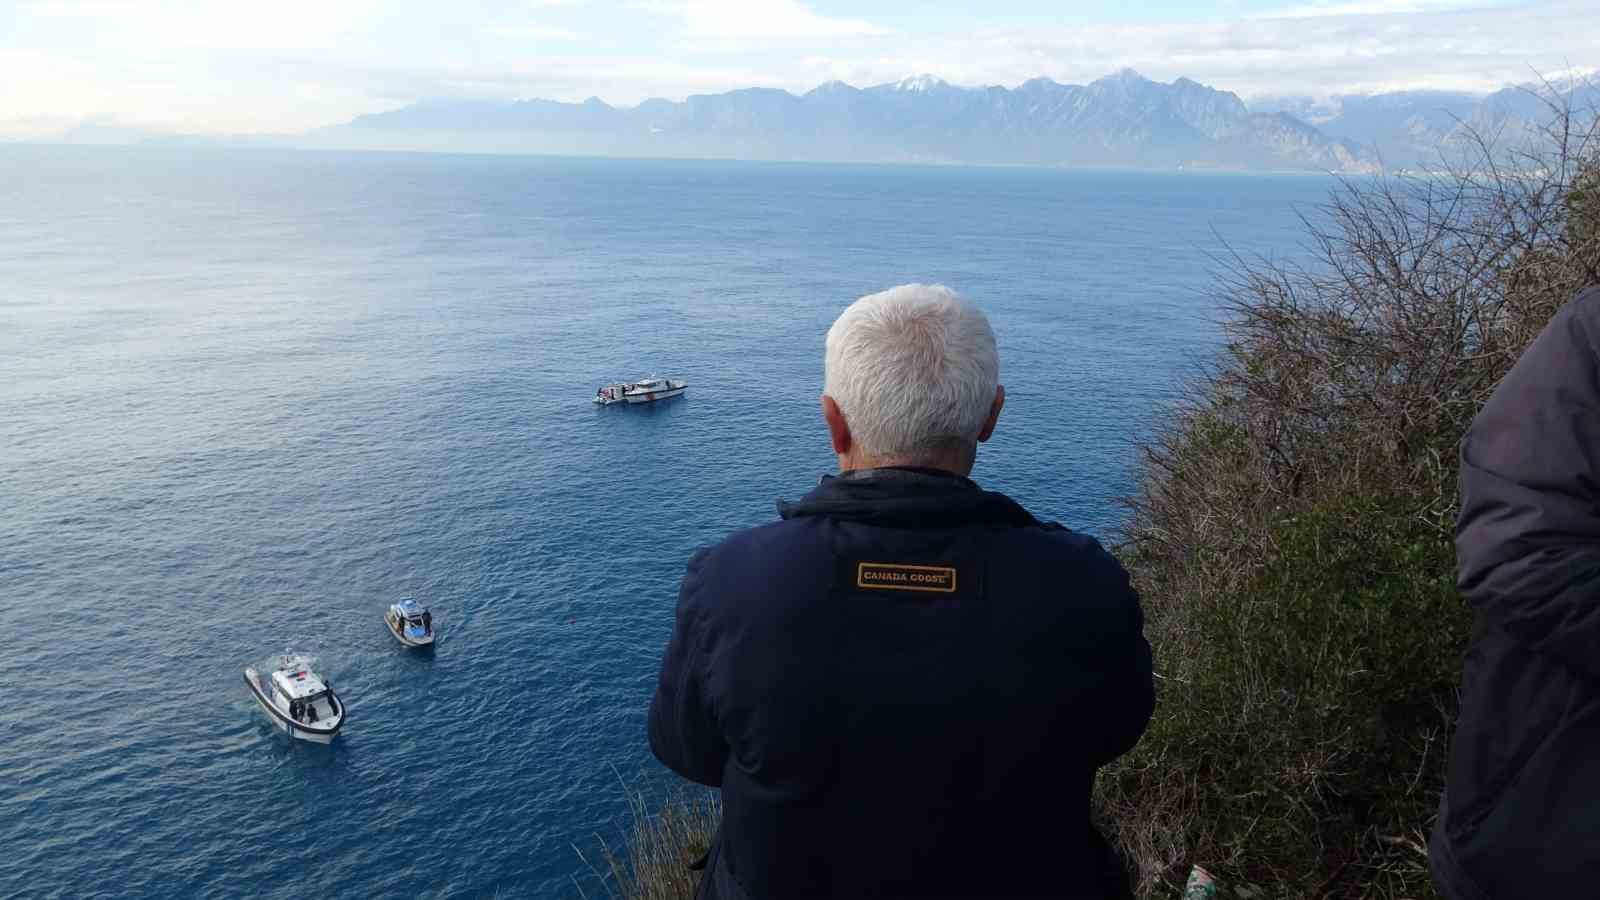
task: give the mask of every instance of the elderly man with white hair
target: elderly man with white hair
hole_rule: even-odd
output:
[[[1090,794],[1096,770],[1135,745],[1153,710],[1152,661],[1137,597],[1123,568],[1093,539],[1036,519],[1012,500],[969,481],[978,445],[990,438],[1005,401],[993,333],[983,313],[945,287],[907,285],[859,299],[841,314],[827,336],[822,411],[841,470],[795,504],[780,504],[780,521],[735,534],[691,558],[649,717],[650,744],[658,759],[689,780],[722,789],[723,817],[700,884],[700,899],[1130,897],[1127,873],[1090,822]]]

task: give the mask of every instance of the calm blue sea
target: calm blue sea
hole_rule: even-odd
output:
[[[1009,404],[974,476],[1042,515],[1103,536],[1114,532],[1136,462],[1133,444],[1220,340],[1208,280],[1221,247],[1288,258],[1298,253],[1297,213],[1326,196],[1327,179],[970,169],[152,149],[0,148],[0,737],[0,896],[569,896],[605,894],[577,853],[620,838],[628,788],[660,793],[672,780],[648,755],[643,720],[683,564],[694,547],[774,517],[774,498],[800,496],[832,465],[818,411],[823,333],[854,297],[910,280],[946,282],[985,306],[998,332]],[[350,708],[346,730],[331,748],[292,743],[253,707],[239,668],[289,647],[314,652]],[[401,649],[379,621],[386,603],[406,595],[431,603],[442,638],[431,657]],[[656,372],[688,379],[688,397],[652,408],[592,407],[597,385]]]

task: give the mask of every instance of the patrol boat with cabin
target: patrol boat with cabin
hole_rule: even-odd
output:
[[[594,404],[609,405],[616,403],[644,404],[679,396],[685,392],[687,385],[686,381],[656,376],[651,376],[632,383],[615,383],[598,389],[593,399]]]
[[[326,681],[312,670],[310,658],[302,655],[286,654],[279,657],[270,673],[265,674],[253,667],[245,667],[243,676],[256,701],[274,725],[294,738],[324,744],[330,743],[339,734],[345,719],[345,708]]]
[[[409,598],[390,605],[385,614],[385,621],[390,631],[401,644],[410,647],[421,647],[433,645],[435,635],[431,613],[428,608]]]

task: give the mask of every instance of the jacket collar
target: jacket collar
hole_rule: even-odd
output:
[[[821,516],[889,527],[932,528],[968,525],[1033,526],[1039,523],[1019,505],[1002,494],[984,491],[970,479],[940,470],[909,467],[890,467],[846,472],[839,476],[824,476],[817,487],[796,503],[778,501],[778,514],[784,519]]]

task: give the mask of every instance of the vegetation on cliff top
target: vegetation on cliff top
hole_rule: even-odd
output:
[[[1160,680],[1158,713],[1137,749],[1101,774],[1098,795],[1104,818],[1137,869],[1142,897],[1172,897],[1191,863],[1207,866],[1233,897],[1431,897],[1425,837],[1438,803],[1470,615],[1454,589],[1457,443],[1484,400],[1557,308],[1583,286],[1600,280],[1600,172],[1593,115],[1552,107],[1554,122],[1541,145],[1511,150],[1476,141],[1446,177],[1346,182],[1306,225],[1314,258],[1302,267],[1233,259],[1218,288],[1229,315],[1227,352],[1152,446],[1120,551],[1143,595]]]
[[[692,787],[672,794],[657,812],[653,813],[644,793],[629,792],[630,821],[619,850],[605,843],[601,850],[603,866],[590,869],[604,886],[604,895],[625,900],[693,900],[701,872],[690,867],[706,855],[721,818],[721,808],[716,795],[703,789]],[[590,895],[579,882],[578,891],[584,898]]]

